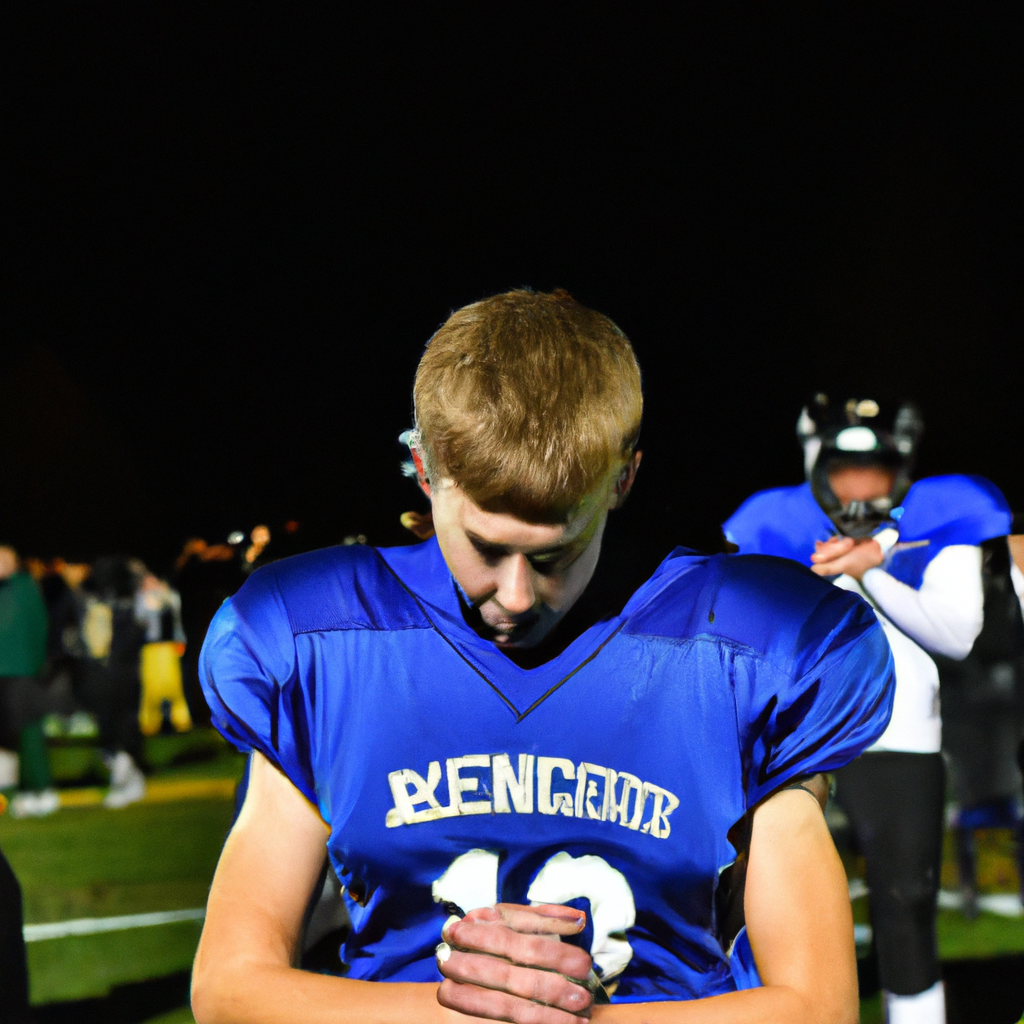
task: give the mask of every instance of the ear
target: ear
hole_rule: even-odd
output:
[[[429,479],[426,475],[424,464],[421,456],[418,450],[414,447],[410,449],[411,455],[417,474],[417,481],[421,489],[429,499],[432,491]]]
[[[410,531],[420,540],[427,540],[435,534],[431,513],[418,513],[414,511],[409,511],[401,514],[400,521],[403,526]]]
[[[635,451],[623,467],[613,488],[612,495],[612,502],[609,507],[613,509],[621,507],[625,501],[632,487],[642,459],[642,451]]]

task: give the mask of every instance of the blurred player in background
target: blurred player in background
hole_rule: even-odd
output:
[[[956,846],[964,913],[970,918],[978,914],[976,830],[987,828],[1007,828],[1016,833],[1018,872],[1024,881],[1024,842],[1021,800],[1021,775],[1017,762],[1017,751],[1024,728],[1024,617],[1020,598],[1024,591],[1024,578],[1013,564],[1007,537],[997,537],[983,543],[984,625],[968,657],[961,661],[935,656],[940,675],[943,715],[943,747],[951,772],[951,787],[955,802],[951,823]]]
[[[19,792],[12,798],[10,811],[14,817],[45,816],[60,808],[59,796],[53,787],[41,721],[48,709],[39,678],[47,657],[48,615],[42,596],[32,576],[21,568],[17,551],[3,544],[0,548],[0,745],[17,753]]]
[[[65,632],[68,653],[79,659],[80,680],[78,694],[83,704],[96,718],[104,760],[110,772],[110,786],[103,802],[107,808],[121,808],[145,798],[146,784],[141,767],[143,744],[139,723],[141,651],[146,641],[146,627],[136,616],[136,596],[140,580],[131,560],[120,556],[106,556],[95,560],[91,573],[76,593],[77,629]]]
[[[883,408],[874,399],[831,400],[821,393],[800,414],[797,431],[805,453],[806,483],[761,492],[748,499],[724,525],[726,539],[744,553],[770,554],[798,561],[843,589],[863,596],[873,607],[892,648],[898,684],[890,726],[864,756],[837,773],[837,798],[850,818],[860,848],[866,857],[870,906],[881,982],[890,1024],[938,1024],[946,1019],[935,932],[943,821],[944,790],[938,672],[932,654],[963,660],[970,652],[983,623],[982,544],[1008,533],[1011,516],[1004,498],[994,485],[978,477],[948,476],[911,481],[912,460],[923,429],[918,412],[910,403]]]
[[[433,539],[387,550],[355,543],[276,562],[257,571],[213,620],[201,659],[214,724],[252,758],[248,793],[218,866],[192,977],[196,1021],[511,1021],[564,1024],[589,1016],[604,1021],[855,1021],[857,1014],[855,956],[845,876],[823,818],[827,772],[849,761],[882,735],[892,707],[892,668],[888,644],[866,604],[781,561],[673,552],[624,605],[594,618],[581,598],[595,574],[608,514],[626,500],[640,462],[641,379],[631,345],[615,324],[566,295],[515,291],[457,310],[432,338],[418,368],[414,392],[416,429],[408,436],[416,477],[431,503]],[[352,928],[342,952],[350,971],[341,979],[294,970],[304,914],[328,857],[345,887]]]

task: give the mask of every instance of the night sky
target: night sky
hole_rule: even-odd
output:
[[[301,4],[29,3],[3,5],[4,129],[3,353],[0,374],[3,459],[0,535],[26,553],[82,558],[113,550],[140,555],[164,572],[188,534],[219,540],[230,530],[298,518],[311,545],[362,532],[377,544],[405,541],[398,514],[426,503],[400,474],[397,435],[411,423],[411,378],[424,343],[452,308],[510,286],[561,287],[614,319],[633,340],[646,378],[645,465],[620,526],[663,554],[673,543],[714,546],[719,524],[750,491],[802,478],[794,421],[809,394],[914,397],[928,422],[918,471],[986,474],[1024,511],[1022,383],[1022,35],[1018,5],[844,5],[406,4],[308,8]]]

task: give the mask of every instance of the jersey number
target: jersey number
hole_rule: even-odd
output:
[[[635,903],[631,889],[624,875],[597,855],[573,857],[563,850],[549,858],[542,866],[529,887],[525,898],[532,904],[563,904],[573,899],[586,898],[590,901],[593,930],[591,954],[604,982],[621,973],[629,963],[634,951],[625,937],[626,930],[635,924]],[[435,902],[450,901],[467,911],[498,903],[498,876],[499,855],[493,851],[474,849],[456,858],[431,887]]]

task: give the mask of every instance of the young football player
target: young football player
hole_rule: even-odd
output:
[[[599,559],[608,514],[625,500],[640,464],[641,378],[631,345],[615,324],[565,295],[514,291],[457,310],[430,341],[416,374],[411,450],[419,483],[431,502],[435,537],[404,548],[343,546],[273,563],[257,571],[213,621],[202,656],[206,691],[217,727],[252,758],[248,793],[218,866],[193,975],[193,1008],[198,1022],[398,1022],[490,1020],[566,1024],[588,1017],[607,1022],[856,1022],[857,994],[852,921],[844,872],[824,823],[825,773],[851,760],[879,737],[889,718],[893,688],[890,650],[868,604],[788,562],[675,551],[613,614],[573,622]],[[348,976],[332,977],[294,970],[304,915],[328,856],[344,886],[353,928],[342,950]]]
[[[802,411],[797,429],[805,450],[806,483],[754,494],[724,525],[726,537],[742,553],[773,554],[803,563],[844,590],[861,595],[872,604],[893,649],[897,686],[891,722],[867,754],[837,773],[837,799],[849,815],[859,846],[865,854],[874,939],[889,1024],[939,1024],[946,1019],[935,929],[945,794],[937,668],[930,653],[963,660],[970,652],[983,623],[982,543],[1009,533],[1010,510],[999,490],[981,477],[951,476],[924,478],[911,485],[910,470],[923,424],[910,404],[884,409],[871,398],[832,403],[821,393]]]

